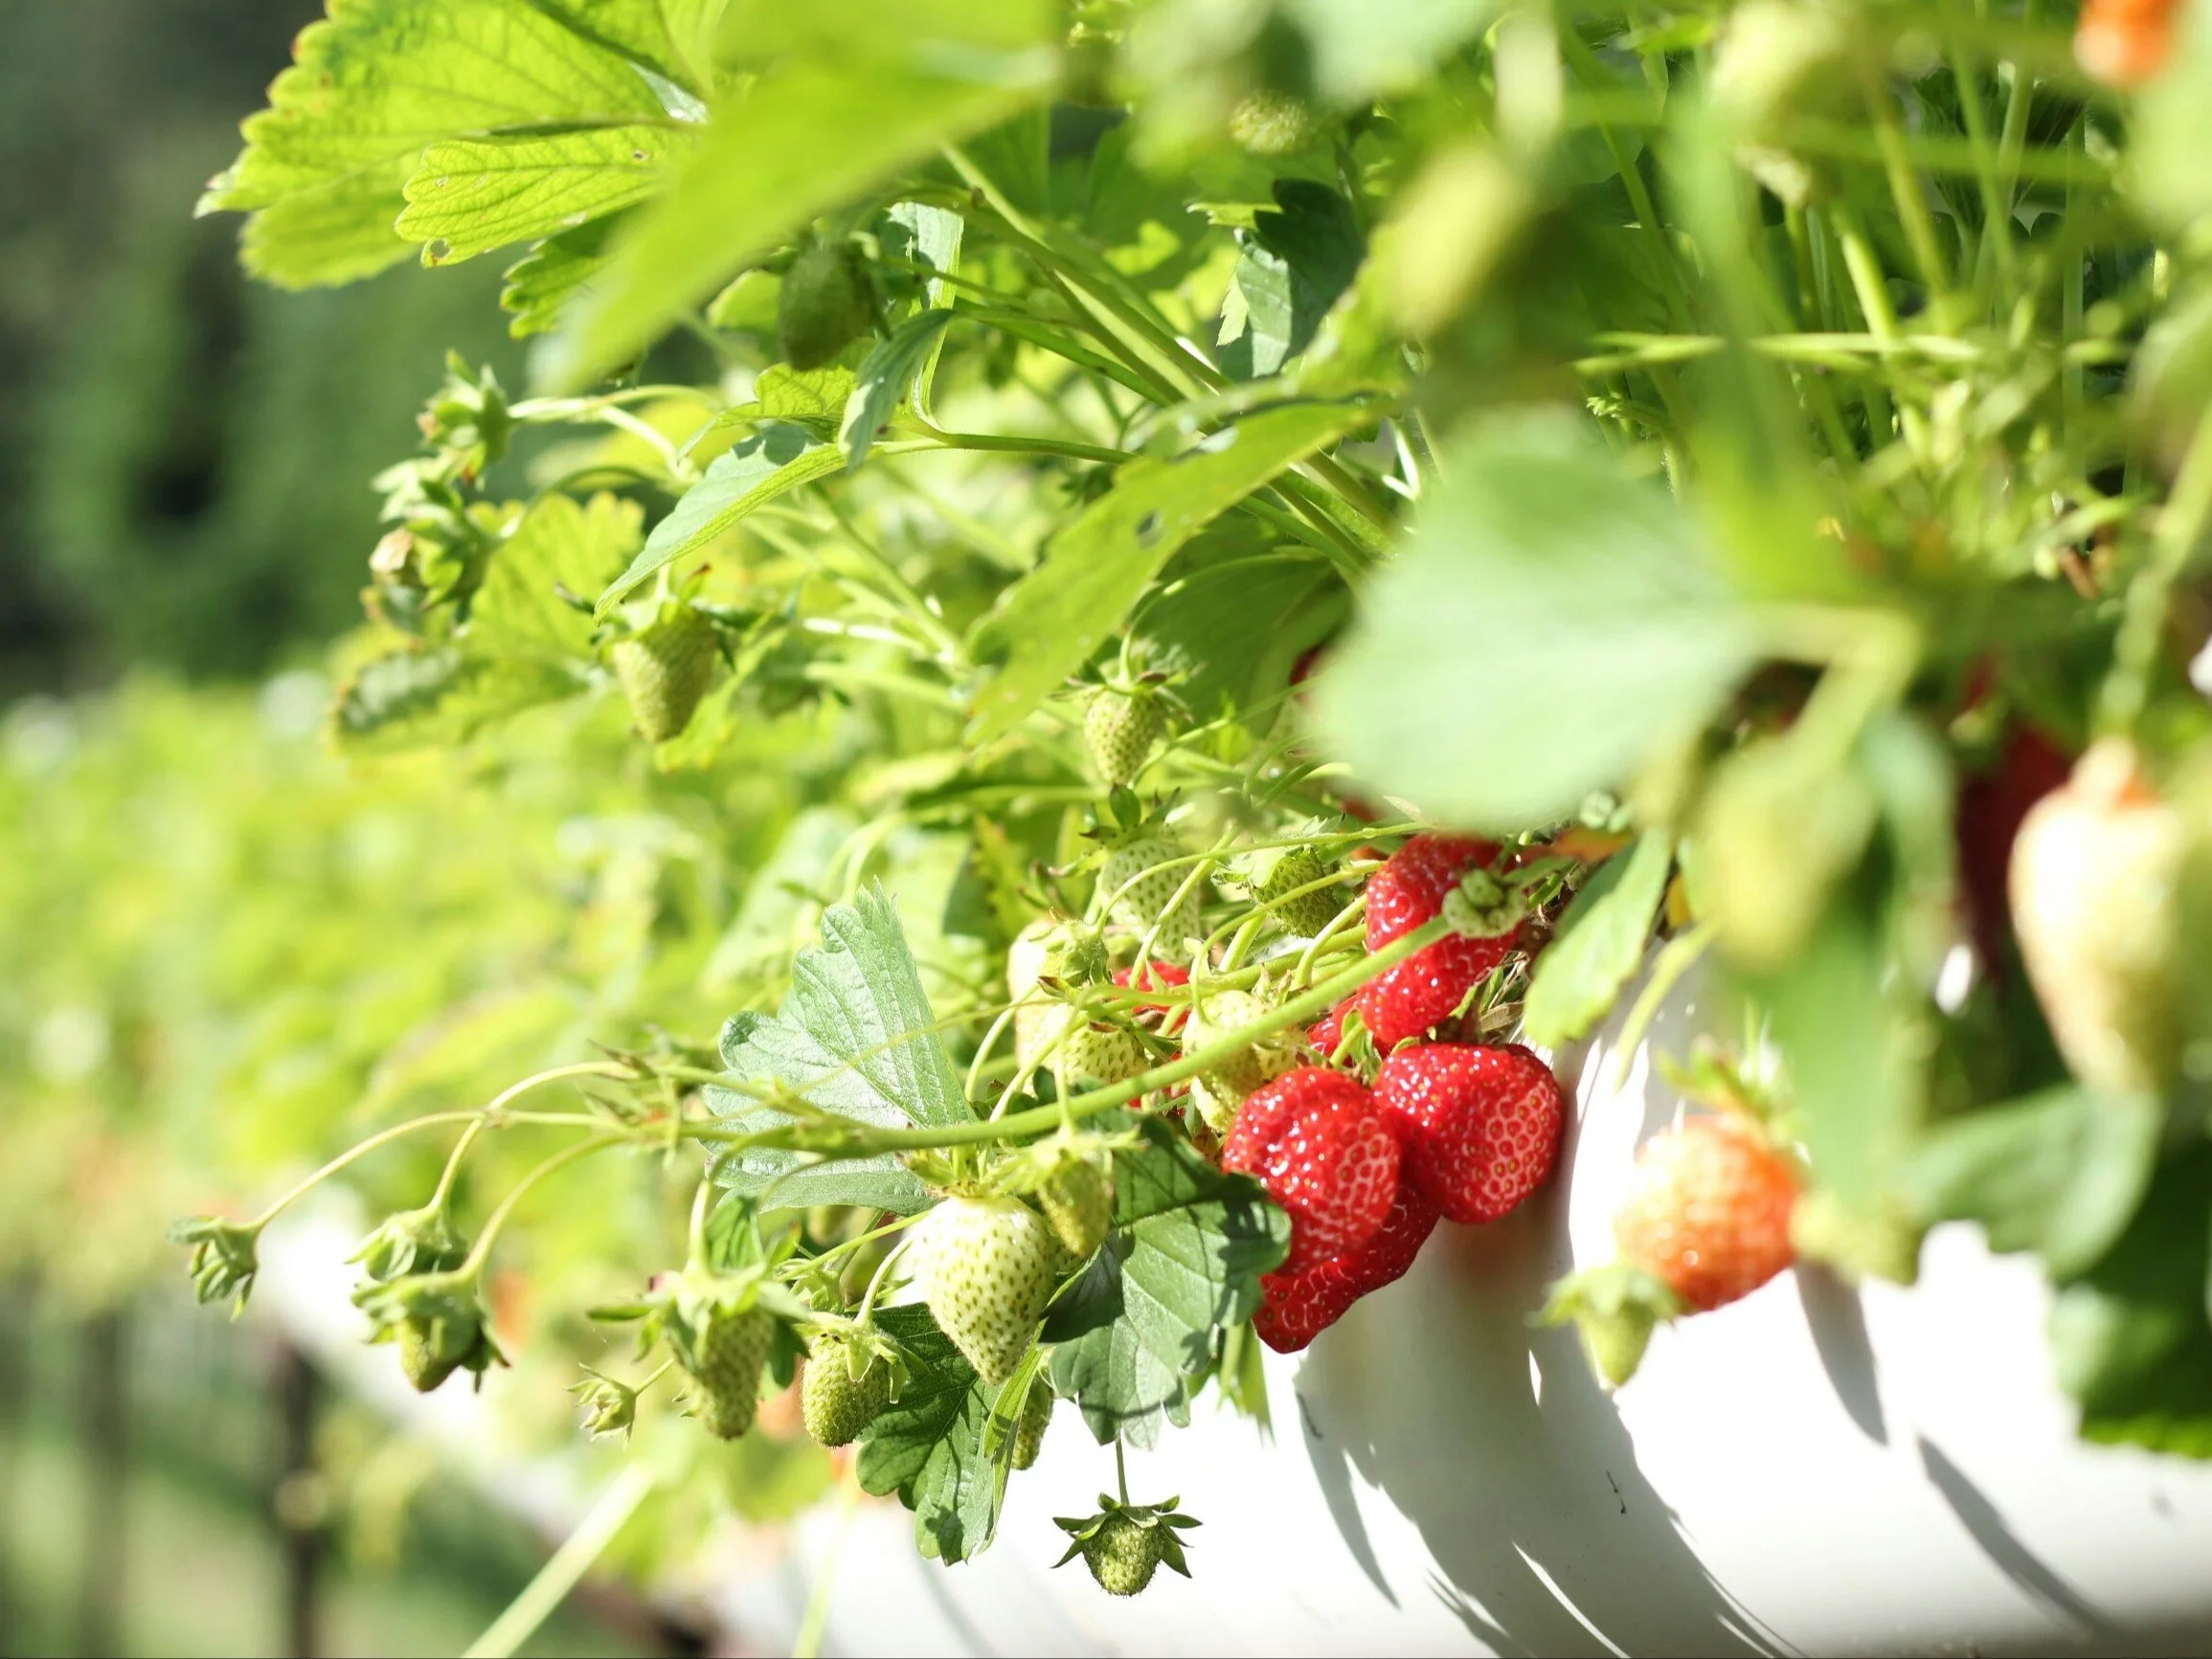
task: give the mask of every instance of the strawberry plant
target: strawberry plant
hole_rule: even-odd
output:
[[[747,1434],[762,1387],[809,1351],[806,1417],[947,1563],[983,1549],[1057,1400],[1101,1442],[1151,1446],[1208,1385],[1254,1405],[1251,1334],[1292,1351],[1407,1270],[1437,1224],[1495,1225],[1543,1185],[1568,1107],[1542,1058],[1615,1018],[1629,1045],[1693,963],[1744,1016],[1740,1046],[1676,1057],[1703,1112],[1647,1149],[1614,1267],[1560,1291],[1611,1379],[1632,1372],[1653,1323],[1749,1294],[1800,1256],[1908,1278],[1924,1229],[1958,1218],[2042,1258],[2057,1289],[2053,1356],[2088,1436],[2211,1454],[2212,717],[2201,684],[2212,617],[2203,116],[2212,34],[2175,5],[2088,10],[1771,0],[1671,10],[995,1],[957,7],[332,0],[202,207],[241,213],[248,268],[293,286],[504,254],[512,331],[537,342],[527,397],[456,363],[380,489],[387,515],[327,730],[349,758],[566,742],[632,729],[655,788],[699,788],[703,837],[752,823],[773,777],[804,808],[740,872],[746,915],[714,951],[748,967],[712,1033],[689,996],[608,1016],[600,1059],[530,1075],[489,1106],[395,1123],[364,1149],[459,1125],[440,1194],[510,1132],[567,1137],[516,1175],[466,1244],[373,1277],[363,1296],[423,1384],[503,1360],[477,1298],[522,1193],[651,1153],[693,1188],[689,1256],[620,1307],[664,1371],[586,1384],[594,1425],[628,1426],[668,1365],[705,1429]],[[1141,1590],[1192,1518],[1121,1491],[1063,1527],[1107,1591]],[[2005,820],[2010,912],[1993,915],[1980,790],[2028,740],[2082,763],[2061,793]],[[182,1229],[205,1297],[244,1294],[263,1216]],[[530,493],[492,500],[485,465],[527,442]],[[588,1077],[583,1106],[514,1104]]]

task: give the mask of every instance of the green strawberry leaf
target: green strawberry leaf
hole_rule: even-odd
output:
[[[1794,1127],[1809,1153],[1822,1187],[1843,1204],[1865,1214],[1881,1214],[1896,1202],[1908,1157],[1920,1142],[1927,1093],[1927,1057],[1909,1015],[1911,993],[1884,977],[1884,944],[1877,929],[1862,918],[1840,909],[1830,916],[1788,971],[1751,982],[1759,1004],[1769,1012],[1775,1043],[1789,1059]]]
[[[1052,539],[1043,564],[1008,589],[973,633],[974,654],[1000,666],[976,695],[971,739],[981,745],[1012,729],[1082,665],[1122,620],[1173,554],[1206,526],[1290,467],[1375,418],[1372,412],[1357,405],[1307,403],[1278,407],[1255,414],[1171,460],[1144,458],[1126,462],[1110,490]]]
[[[572,28],[665,75],[697,95],[711,92],[714,79],[712,65],[715,37],[729,0],[532,0],[540,9],[564,19]]]
[[[327,727],[332,747],[345,756],[365,757],[463,743],[487,728],[528,708],[576,694],[585,684],[577,672],[540,659],[485,657],[452,646],[429,648],[408,645],[361,664],[337,690]]]
[[[780,1082],[823,1110],[884,1127],[947,1127],[972,1121],[961,1080],[934,1027],[932,1011],[892,901],[879,885],[872,885],[848,905],[834,906],[823,916],[821,948],[801,951],[792,968],[792,987],[779,1015],[740,1014],[727,1022],[720,1037],[723,1061],[734,1077],[756,1083]],[[793,1153],[753,1150],[718,1159],[715,1175],[723,1184],[758,1198],[763,1208],[841,1203],[911,1214],[928,1205],[927,1188],[892,1155],[809,1165]],[[709,1087],[707,1102],[723,1126],[756,1132],[787,1120],[786,1115],[735,1091]]]
[[[328,19],[311,24],[298,37],[294,62],[270,86],[270,106],[245,123],[246,149],[206,191],[198,210],[251,212],[243,247],[245,263],[258,276],[290,286],[352,280],[405,256],[411,240],[395,229],[427,146],[464,135],[476,141],[638,123],[666,124],[667,110],[631,61],[574,31],[528,0],[335,0]]]
[[[1278,373],[1287,359],[1309,346],[1325,313],[1351,281],[1365,255],[1365,244],[1350,206],[1340,191],[1305,179],[1277,179],[1272,187],[1277,209],[1256,213],[1253,231],[1240,236],[1241,254],[1234,273],[1232,303],[1225,308],[1223,365],[1243,380]]]
[[[2159,1169],[2133,1220],[2106,1256],[2081,1279],[2061,1289],[2051,1312],[2049,1333],[2059,1381],[2083,1405],[2082,1435],[2092,1441],[2133,1444],[2201,1458],[2212,1458],[2212,1147],[2199,1145]]]
[[[841,440],[852,469],[863,464],[877,436],[892,418],[899,403],[925,366],[941,347],[943,331],[957,314],[948,308],[919,312],[896,328],[890,338],[877,343],[860,367],[856,394],[846,411]]]
[[[570,662],[591,657],[592,618],[560,594],[588,595],[598,592],[637,549],[643,513],[638,504],[602,492],[582,504],[557,492],[540,498],[496,551],[470,605],[465,639],[472,652],[503,658],[532,657]]]
[[[885,1409],[861,1436],[855,1473],[863,1490],[876,1495],[895,1494],[914,1513],[916,1544],[921,1553],[952,1565],[987,1548],[995,1528],[1005,1477],[1003,1467],[983,1452],[993,1396],[920,1304],[878,1310],[876,1325],[901,1344],[911,1371],[898,1400]]]
[[[1923,1220],[1972,1220],[1982,1224],[1992,1250],[2037,1251],[2054,1280],[2065,1282],[2088,1270],[2109,1252],[2133,1218],[2154,1177],[2164,1114],[2156,1100],[2106,1098],[2067,1086],[2006,1106],[1973,1111],[1936,1129],[1912,1160],[1907,1184]]]
[[[707,299],[738,269],[815,214],[864,193],[895,170],[1050,97],[1051,56],[1034,51],[1061,28],[1054,10],[1016,0],[999,4],[912,10],[868,21],[836,11],[836,26],[806,39],[802,19],[793,21],[800,48],[769,65],[742,97],[718,105],[699,151],[672,190],[626,234],[605,292],[556,342],[543,368],[548,381],[573,386],[640,351],[688,308]]]
[[[1672,838],[1661,831],[1642,836],[1632,849],[1606,862],[1579,892],[1562,919],[1559,933],[1537,958],[1524,1009],[1524,1030],[1530,1042],[1548,1046],[1580,1037],[1601,1020],[1642,962],[1674,858]]]
[[[1052,1377],[1058,1393],[1074,1399],[1101,1445],[1119,1437],[1135,1446],[1152,1446],[1163,1424],[1187,1424],[1192,1386],[1215,1358],[1221,1333],[1249,1319],[1260,1303],[1259,1276],[1279,1265],[1289,1248],[1289,1222],[1248,1177],[1221,1172],[1157,1118],[1129,1118],[1146,1137],[1141,1151],[1117,1155],[1115,1164],[1115,1234],[1048,1317],[1044,1339],[1053,1343]]]
[[[1749,612],[1730,594],[1701,529],[1656,487],[1631,480],[1588,432],[1568,420],[1521,416],[1481,427],[1452,461],[1445,483],[1424,502],[1417,532],[1371,588],[1364,620],[1320,683],[1317,707],[1332,744],[1372,786],[1416,800],[1426,814],[1474,829],[1511,830],[1569,816],[1591,790],[1617,785],[1658,751],[1695,735],[1755,661],[1761,639]]]
[[[856,385],[852,370],[834,366],[802,371],[785,364],[775,364],[764,370],[756,381],[754,395],[761,418],[785,420],[804,425],[816,436],[826,437],[842,418]]]
[[[509,334],[518,339],[548,332],[557,324],[563,308],[605,267],[607,242],[623,216],[615,213],[540,241],[525,258],[506,269],[500,305],[510,314]]]
[[[1196,538],[1163,572],[1159,586],[1130,619],[1130,631],[1141,642],[1147,666],[1174,676],[1174,693],[1201,721],[1244,713],[1262,730],[1275,719],[1298,657],[1337,631],[1348,605],[1347,594],[1327,562],[1298,548],[1275,548],[1272,534],[1255,521],[1240,518],[1221,522]]]
[[[401,236],[422,244],[425,265],[454,263],[517,241],[544,237],[620,211],[662,192],[672,170],[695,145],[693,134],[657,123],[519,136],[442,141],[424,147],[418,168],[403,190],[407,205],[394,226]]]
[[[632,565],[598,596],[598,614],[602,617],[668,564],[699,554],[749,514],[793,489],[837,471],[845,459],[834,446],[816,444],[802,426],[775,421],[716,459],[700,481],[655,527]]]

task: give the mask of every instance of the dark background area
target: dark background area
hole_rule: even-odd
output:
[[[0,7],[0,697],[91,688],[140,663],[199,678],[253,676],[350,625],[376,526],[370,477],[412,449],[412,413],[438,383],[444,346],[494,361],[511,385],[519,359],[496,310],[496,258],[430,279],[404,267],[351,289],[287,294],[249,284],[235,266],[238,216],[192,217],[198,188],[236,154],[238,120],[259,106],[297,31],[322,11],[315,0],[23,0]]]

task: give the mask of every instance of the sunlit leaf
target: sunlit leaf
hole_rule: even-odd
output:
[[[1693,736],[1756,660],[1760,636],[1749,613],[1730,594],[1696,524],[1655,487],[1627,480],[1603,449],[1563,416],[1524,415],[1484,425],[1452,460],[1446,482],[1425,504],[1399,561],[1373,583],[1360,625],[1321,680],[1317,706],[1336,747],[1372,786],[1409,797],[1436,818],[1472,828],[1509,830],[1568,817],[1592,789],[1617,785],[1661,747]]]
[[[1123,465],[1113,488],[1054,537],[1042,565],[1008,591],[977,630],[977,655],[1001,664],[976,697],[972,736],[981,743],[1010,729],[1080,665],[1120,622],[1171,555],[1200,529],[1294,464],[1373,419],[1371,413],[1353,405],[1305,404],[1275,408],[1252,416],[1172,460],[1140,459]]]

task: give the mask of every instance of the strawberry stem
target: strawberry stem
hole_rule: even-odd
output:
[[[1310,1022],[1358,988],[1453,932],[1452,925],[1440,916],[1404,935],[1306,993],[1285,1002],[1221,1040],[1124,1081],[1056,1103],[998,1118],[941,1128],[882,1129],[858,1125],[826,1137],[820,1123],[787,1123],[769,1130],[748,1132],[701,1126],[688,1132],[701,1141],[726,1143],[735,1150],[757,1148],[810,1151],[835,1158],[1025,1139],[1051,1132],[1070,1119],[1081,1119],[1122,1105],[1217,1066],[1262,1039],[1292,1026]]]

